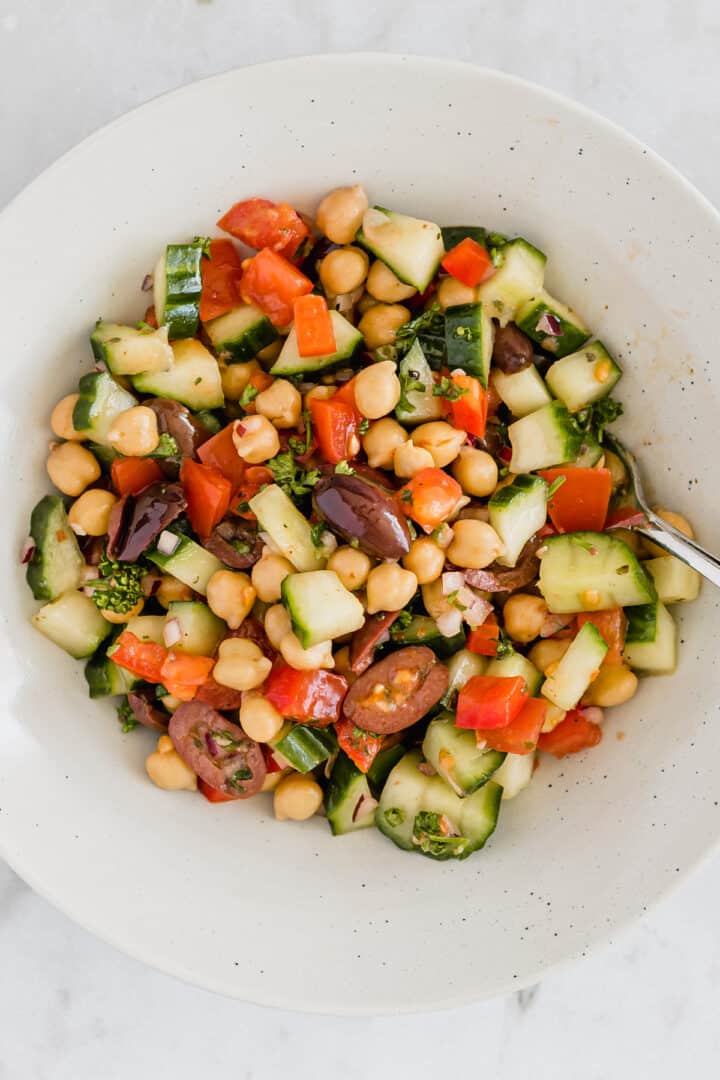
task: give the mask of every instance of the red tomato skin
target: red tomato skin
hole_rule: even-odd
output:
[[[536,749],[546,715],[547,703],[537,698],[529,698],[513,721],[507,727],[490,730],[476,730],[478,742],[484,742],[488,748],[503,752],[524,755],[531,753]]]
[[[558,532],[601,531],[605,525],[612,488],[611,474],[608,469],[589,469],[568,466],[538,471],[540,476],[550,485],[563,476],[564,481],[551,496],[547,507],[550,519]]]
[[[280,661],[272,670],[264,686],[263,694],[278,710],[283,716],[324,727],[339,720],[343,701],[348,689],[348,682],[344,677],[322,669],[314,671],[299,671]]]
[[[313,286],[311,281],[283,256],[266,246],[256,256],[245,261],[240,286],[241,297],[247,303],[254,303],[262,309],[276,326],[285,327],[291,323],[293,316],[293,301],[299,297],[312,292]]]
[[[287,203],[276,204],[269,200],[260,198],[254,198],[236,203],[217,222],[218,226],[240,240],[248,246],[257,249],[268,248],[288,258],[293,256],[301,244],[309,236],[309,230],[298,213]]]
[[[581,710],[575,709],[568,713],[565,719],[550,732],[540,735],[538,743],[539,748],[559,758],[591,748],[597,745],[602,739],[602,731],[600,726],[589,721],[585,718]]]
[[[522,709],[527,700],[527,693],[524,679],[520,677],[503,677],[478,675],[472,677],[459,692],[456,709],[456,726],[460,728],[487,730],[506,727],[513,722]]]
[[[339,748],[349,757],[361,772],[367,773],[375,758],[384,745],[385,736],[373,734],[355,727],[351,720],[343,717],[335,725]]]

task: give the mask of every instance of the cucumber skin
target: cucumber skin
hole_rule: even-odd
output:
[[[564,318],[560,312],[547,303],[544,297],[539,297],[535,303],[531,300],[518,313],[516,324],[525,334],[556,358],[561,358],[580,349],[591,337],[586,328],[578,326]],[[555,339],[536,329],[538,321],[546,314],[553,315],[561,324],[561,335]],[[548,342],[554,343],[554,347],[550,348]]]
[[[491,353],[491,347],[485,340],[485,335],[492,333],[492,323],[483,318],[483,306],[479,303],[470,303],[448,307],[446,311],[446,343],[448,367],[452,370],[459,368],[478,379],[487,390],[490,365],[485,363],[485,354]]]
[[[30,525],[30,535],[34,542],[35,546],[26,569],[26,580],[36,600],[52,601],[64,592],[79,586],[81,581],[81,573],[84,562],[74,533],[69,524],[62,499],[58,496],[49,495],[42,498],[32,511]],[[67,540],[61,542],[70,544],[69,556],[73,551],[78,570],[74,581],[70,575],[61,589],[55,589],[48,580],[45,549],[48,544],[53,545],[58,542],[55,536],[49,535],[61,529],[66,534]]]
[[[343,835],[375,825],[374,813],[366,814],[357,822],[352,822],[350,801],[352,801],[352,810],[361,796],[371,797],[367,778],[342,751],[336,759],[325,794],[325,806],[326,814],[333,836]]]
[[[569,544],[577,543],[582,548],[596,547],[599,551],[613,549],[617,554],[621,564],[629,566],[628,574],[636,584],[638,593],[641,589],[644,593],[643,598],[632,603],[622,595],[622,604],[612,598],[604,607],[625,606],[630,607],[653,603],[658,599],[652,580],[630,548],[618,537],[603,533],[598,533],[586,531],[547,537],[544,544],[545,553],[541,559],[538,586],[549,607],[550,612],[569,612],[586,610],[582,603],[563,593],[563,603],[555,607],[553,600],[558,592],[557,585],[547,580],[547,555],[554,549],[559,548],[560,552]],[[563,573],[567,573],[567,558],[562,560]],[[595,582],[589,581],[583,588],[595,588]],[[583,589],[571,588],[570,593],[579,592]]]
[[[293,724],[281,737],[272,741],[272,747],[276,750],[300,773],[307,773],[328,759],[337,748],[337,740],[333,729],[318,728],[304,724]]]
[[[168,325],[169,339],[175,339],[193,337],[197,331],[199,323],[199,306],[202,289],[201,269],[202,246],[199,242],[191,244],[169,244],[166,249],[165,268],[166,291],[164,311],[157,314],[160,322]]]

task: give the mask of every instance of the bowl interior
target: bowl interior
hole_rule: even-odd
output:
[[[252,195],[289,199],[308,211],[334,185],[361,181],[375,201],[443,223],[480,223],[529,238],[549,254],[548,288],[577,308],[624,366],[622,434],[640,457],[649,487],[659,502],[687,514],[710,547],[720,534],[720,503],[713,497],[718,391],[716,348],[720,230],[716,213],[668,167],[620,131],[566,101],[505,76],[450,62],[380,56],[341,56],[298,60],[231,72],[157,100],[97,133],[41,177],[0,217],[1,278],[7,313],[0,399],[7,516],[0,551],[7,586],[1,628],[5,706],[0,745],[0,850],[26,879],[82,924],[133,955],[198,984],[249,1000],[309,1010],[361,1012],[439,1007],[491,995],[533,980],[545,966],[581,954],[646,908],[716,841],[720,819],[712,723],[717,715],[717,598],[709,587],[680,616],[683,644],[676,676],[645,681],[633,703],[610,714],[602,746],[589,755],[543,764],[528,792],[503,807],[498,830],[485,851],[460,864],[437,864],[401,853],[372,830],[334,840],[321,819],[296,827],[273,822],[268,799],[214,808],[201,799],[159,791],[146,781],[142,761],[153,745],[148,733],[119,734],[111,706],[87,699],[81,669],[27,626],[33,606],[17,562],[30,508],[48,486],[44,470],[50,408],[91,364],[87,333],[98,315],[120,321],[140,318],[146,302],[139,286],[165,242],[207,233],[230,202]]]

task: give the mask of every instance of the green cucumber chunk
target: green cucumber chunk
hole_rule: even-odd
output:
[[[173,620],[177,620],[180,637],[171,647],[180,652],[205,656],[213,656],[219,643],[225,635],[227,630],[226,623],[215,615],[206,604],[198,601],[172,601],[168,606],[164,630]]]
[[[488,659],[463,648],[451,656],[447,662],[448,674],[448,687],[440,702],[445,708],[453,709],[458,693],[472,676],[484,674],[488,665]]]
[[[497,677],[522,677],[525,681],[528,693],[532,698],[537,696],[543,681],[543,675],[531,661],[519,652],[512,652],[511,654],[500,658],[491,659],[485,671],[485,675]]]
[[[435,619],[426,615],[415,615],[406,626],[394,624],[390,632],[391,642],[403,646],[420,644],[429,646],[441,658],[447,658],[463,649],[466,639],[463,629],[451,637],[445,637],[438,628]]]
[[[172,554],[166,555],[155,549],[148,552],[147,557],[163,571],[177,578],[198,593],[205,595],[207,590],[207,583],[214,573],[224,568],[224,564],[207,550],[188,537],[180,536],[178,545]]]
[[[351,760],[341,751],[338,755],[333,767],[325,794],[325,810],[333,835],[342,835],[374,825],[375,813],[378,803],[371,794],[367,776],[359,770]]]
[[[216,359],[200,341],[191,338],[173,342],[172,349],[174,360],[172,368],[166,371],[148,372],[133,376],[131,380],[135,389],[141,392],[178,401],[193,410],[214,409],[224,406],[224,397],[219,367]]]
[[[509,466],[511,473],[531,472],[576,460],[582,444],[582,433],[564,405],[557,401],[553,401],[539,409],[513,422],[508,428],[508,434],[512,448],[512,456]]]
[[[79,659],[91,656],[97,649],[101,643],[112,631],[113,627],[102,615],[92,600],[81,592],[70,590],[44,606],[31,617],[32,625],[44,635],[72,656]]]
[[[546,374],[546,381],[553,394],[565,404],[570,412],[575,413],[608,396],[621,377],[622,371],[601,342],[596,342],[558,360],[550,366]]]
[[[568,613],[609,609],[618,606],[622,607],[652,603],[656,598],[656,592],[651,579],[626,543],[612,534],[589,532],[577,532],[546,538],[540,563],[539,588],[551,613]]]
[[[278,550],[301,572],[316,570],[322,568],[323,560],[313,542],[310,524],[300,512],[286,493],[278,485],[270,484],[248,501],[250,508],[257,517],[261,530],[267,533]]]
[[[302,357],[299,353],[295,328],[291,328],[278,357],[271,369],[271,374],[279,376],[318,372],[343,363],[348,365],[363,346],[363,335],[339,311],[331,310],[330,315],[334,333],[336,347],[333,353],[312,357]]]
[[[152,643],[164,646],[164,635],[166,616],[162,615],[138,615],[131,618],[125,625],[124,629],[135,635],[141,642]]]
[[[365,212],[362,228],[356,237],[356,242],[381,259],[403,283],[413,286],[421,292],[425,290],[434,276],[445,252],[440,227],[434,223],[375,207]]]
[[[498,320],[503,327],[513,319],[519,306],[542,289],[545,273],[546,255],[522,238],[516,238],[499,247],[496,253],[498,267],[493,275],[479,286],[479,298],[486,306],[489,315]]]
[[[454,714],[445,711],[429,723],[422,745],[423,755],[456,793],[462,797],[470,795],[485,784],[501,765],[506,755],[500,751],[479,749],[474,731],[462,730],[456,727]]]
[[[87,432],[93,441],[102,445],[108,445],[107,435],[111,425],[119,415],[138,404],[137,399],[123,388],[107,372],[90,372],[80,378],[78,386],[79,397],[74,407],[72,421],[75,430]]]
[[[460,369],[477,378],[485,389],[487,388],[491,362],[495,332],[494,325],[486,307],[481,303],[469,303],[448,307],[445,313],[445,325],[447,364],[451,371]]]
[[[589,686],[600,667],[608,650],[608,645],[592,622],[586,622],[571,643],[567,651],[560,660],[554,673],[545,680],[542,689],[542,694],[560,709],[569,710],[575,707]]]
[[[644,674],[672,674],[677,667],[678,645],[678,631],[674,620],[662,602],[658,601],[649,605],[632,608],[627,612],[628,623],[624,653],[624,660],[632,669]]]
[[[88,661],[84,670],[85,678],[88,685],[89,695],[92,699],[104,696],[123,695],[134,689],[144,681],[113,662],[107,655],[103,646]]]
[[[106,364],[111,374],[118,376],[128,376],[144,372],[165,371],[173,366],[173,354],[168,339],[168,327],[163,326],[156,330],[150,330],[110,323],[98,320],[90,339],[92,349],[96,359]]]
[[[695,600],[699,594],[701,581],[700,574],[676,557],[668,555],[647,560],[643,565],[653,580],[659,600],[665,604]]]
[[[69,524],[64,504],[60,497],[48,495],[42,498],[33,509],[30,521],[30,533],[34,546],[26,571],[26,580],[36,600],[53,600],[64,593],[79,587],[81,583],[84,560],[79,548],[75,534]]]
[[[502,787],[502,801],[514,798],[519,792],[528,786],[533,777],[536,757],[535,753],[529,753],[524,755],[507,753],[502,764],[493,777],[494,782]]]
[[[398,375],[401,384],[402,394],[395,411],[397,420],[407,426],[443,418],[443,408],[442,399],[433,393],[435,383],[431,369],[419,340],[416,339],[398,366]]]
[[[316,570],[303,573],[288,574],[281,583],[282,598],[291,618],[293,629],[304,648],[351,633],[361,628],[365,621],[365,611],[357,597],[344,586],[335,572],[331,570]]]
[[[276,751],[298,772],[307,773],[330,758],[337,749],[337,739],[333,729],[316,727],[310,725],[288,722],[283,727],[279,733],[269,744]]]
[[[489,502],[489,521],[504,544],[504,552],[498,559],[503,565],[514,567],[527,541],[546,524],[548,486],[542,478],[525,474],[518,474],[512,484],[501,488],[494,493]]]
[[[204,243],[199,240],[188,244],[169,244],[155,267],[153,278],[155,311],[158,323],[167,325],[170,339],[191,338],[196,334],[199,323],[199,309],[202,290],[201,263]]]
[[[251,304],[241,304],[230,311],[204,323],[205,330],[215,350],[231,363],[251,360],[261,351],[278,339],[278,333],[271,321],[263,311]]]
[[[493,369],[491,380],[498,394],[513,416],[518,419],[536,411],[551,402],[552,398],[542,378],[534,364],[512,374],[505,374],[497,368]]]
[[[545,350],[560,358],[579,349],[590,338],[590,332],[577,314],[567,306],[554,298],[542,288],[538,294],[528,299],[517,312],[515,322],[522,331]]]

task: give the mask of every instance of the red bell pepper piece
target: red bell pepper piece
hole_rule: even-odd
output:
[[[344,677],[322,669],[303,671],[297,670],[280,661],[272,670],[267,680],[263,691],[264,695],[284,717],[324,727],[339,720],[343,701],[348,689],[348,682]]]
[[[537,698],[529,698],[513,721],[504,727],[500,728],[476,731],[478,743],[485,743],[487,748],[509,753],[524,755],[534,751],[538,744],[547,709],[547,702]]]
[[[521,676],[509,677],[485,676],[478,675],[471,678],[459,692],[456,710],[456,727],[485,730],[505,727],[514,721],[528,699],[525,681]]]
[[[480,626],[470,631],[467,638],[466,647],[469,651],[481,656],[496,657],[500,638],[499,624],[496,617],[492,612]]]
[[[326,299],[320,295],[308,294],[295,300],[293,305],[294,325],[297,341],[298,352],[301,357],[318,357],[333,354],[336,350],[335,334]]]
[[[548,504],[548,512],[551,520],[559,532],[600,531],[604,528],[612,489],[611,472],[607,469],[589,469],[578,467],[561,467],[539,471],[539,475],[551,486],[559,478],[564,478],[563,482],[552,495]]]
[[[348,719],[344,717],[334,724],[339,746],[361,772],[367,773],[375,758],[384,744],[385,736],[367,732],[357,727]]]
[[[463,372],[456,371],[451,376],[453,386],[466,391],[456,400],[450,401],[450,413],[454,426],[482,439],[485,435],[488,410],[488,396],[478,379]]]
[[[445,254],[441,262],[442,267],[455,278],[467,286],[473,288],[485,280],[493,274],[495,269],[490,256],[487,250],[470,237],[467,237]]]
[[[578,613],[576,620],[578,632],[586,622],[592,622],[608,645],[608,650],[602,662],[604,664],[616,664],[622,662],[627,626],[627,619],[622,608],[619,607],[602,611]]]
[[[308,398],[313,428],[313,433],[316,438],[319,452],[327,462],[334,464],[353,457],[349,443],[351,436],[356,435],[358,424],[354,408],[342,401],[336,395],[329,399]]]
[[[240,304],[239,285],[242,272],[240,256],[232,242],[227,239],[211,240],[209,258],[203,257],[200,264],[202,283],[202,291],[199,309],[200,319],[205,322],[224,314]]]
[[[120,497],[131,494],[136,494],[152,483],[162,479],[163,475],[162,470],[156,460],[150,458],[120,457],[113,460],[111,467],[111,476],[112,486]]]
[[[257,304],[269,317],[275,325],[283,327],[291,323],[293,316],[293,303],[298,297],[312,292],[313,286],[311,281],[290,262],[267,246],[255,256],[243,262],[243,274],[240,285],[240,292],[244,302]]]
[[[419,471],[399,492],[400,501],[403,512],[428,531],[437,527],[450,516],[462,495],[462,490],[458,482],[440,468],[428,467]]]
[[[248,246],[257,249],[268,248],[288,258],[293,256],[302,242],[309,234],[309,230],[297,212],[287,203],[276,204],[266,199],[254,198],[235,203],[217,222],[218,226],[240,240]]]
[[[238,797],[228,795],[206,783],[201,777],[198,777],[198,789],[210,803],[217,804],[217,803],[236,802]]]
[[[108,655],[114,662],[145,680],[154,683],[159,683],[163,682],[161,673],[163,665],[167,657],[167,651],[163,646],[150,642],[143,642],[132,632],[125,630],[120,634],[115,643],[108,651]]]
[[[250,499],[259,492],[263,486],[274,481],[273,473],[266,466],[250,466],[246,468],[244,479],[235,492],[231,508],[234,513],[248,521],[256,521],[256,516],[247,505]]]
[[[187,502],[187,515],[194,530],[202,539],[207,538],[218,523],[223,519],[229,507],[233,484],[214,466],[195,462],[187,458],[183,460],[180,472],[180,478]]]
[[[594,747],[602,740],[602,731],[600,726],[587,720],[580,709],[575,709],[568,713],[565,719],[558,724],[552,731],[540,735],[538,744],[540,749],[545,751],[558,758]]]
[[[191,654],[176,652],[170,649],[167,653],[160,672],[161,677],[159,681],[166,687],[169,693],[183,701],[191,701],[195,696],[200,686],[206,682],[215,664],[214,658]]]
[[[203,464],[215,467],[229,480],[234,491],[243,481],[246,470],[245,462],[238,454],[233,441],[233,432],[234,422],[232,422],[200,446],[197,451],[198,457]]]

